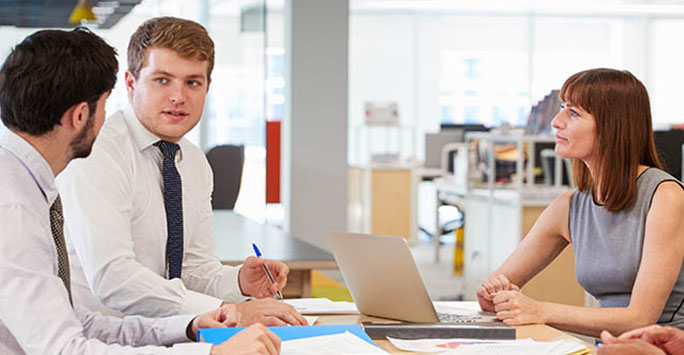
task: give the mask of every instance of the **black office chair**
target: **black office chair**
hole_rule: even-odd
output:
[[[244,161],[244,145],[220,145],[212,148],[206,153],[207,158],[213,172],[214,189],[212,193],[212,205],[213,209],[233,209],[240,190]]]

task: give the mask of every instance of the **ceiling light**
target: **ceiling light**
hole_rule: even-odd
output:
[[[69,20],[70,23],[79,24],[90,21],[96,21],[97,19],[88,0],[79,0],[70,17]]]

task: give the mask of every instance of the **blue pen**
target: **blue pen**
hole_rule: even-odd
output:
[[[262,265],[267,276],[272,284],[275,284],[275,281],[269,270],[265,264]],[[252,245],[257,257],[261,257],[262,255],[259,249],[254,242]],[[280,290],[277,289],[276,293],[279,300],[284,300],[284,298]]]

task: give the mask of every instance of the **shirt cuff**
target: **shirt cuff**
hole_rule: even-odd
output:
[[[162,318],[165,322],[162,335],[162,345],[167,346],[178,343],[182,343],[192,341],[187,336],[187,327],[197,315],[181,315]]]
[[[179,313],[184,314],[202,314],[216,309],[220,307],[222,300],[205,294],[189,290],[187,290],[184,298],[183,302],[180,307]]]
[[[242,266],[242,264],[235,266],[224,266],[224,272],[229,274],[228,279],[232,279],[233,286],[228,289],[224,296],[227,301],[235,303],[245,301],[252,298],[248,296],[243,295],[240,290],[239,279],[239,272]]]

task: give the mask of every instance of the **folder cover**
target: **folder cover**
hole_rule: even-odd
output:
[[[319,325],[317,326],[290,326],[266,327],[274,332],[282,341],[325,335],[339,334],[347,331],[375,346],[375,344],[359,325]],[[224,342],[237,333],[246,328],[207,328],[198,330],[198,341],[203,341],[217,345]]]
[[[516,329],[499,322],[482,322],[466,324],[434,323],[385,323],[363,322],[363,327],[366,333],[373,339],[379,339],[389,337],[404,339],[416,339],[439,338],[448,339],[455,338],[478,339],[498,339],[503,340],[512,339],[516,339]]]

